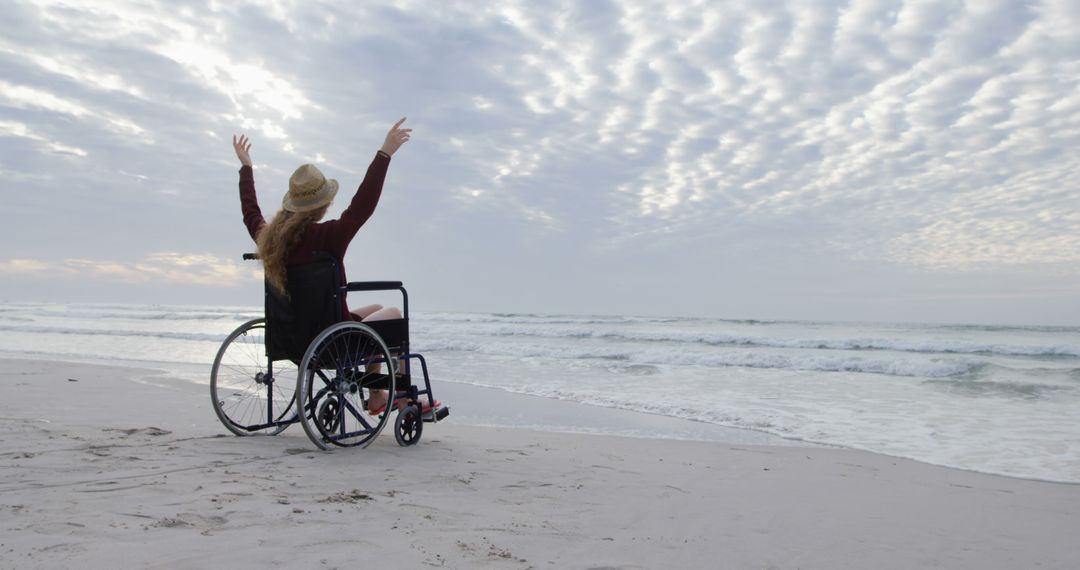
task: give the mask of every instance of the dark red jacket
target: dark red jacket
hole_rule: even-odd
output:
[[[310,224],[305,230],[298,245],[288,255],[285,263],[289,266],[309,264],[319,260],[311,254],[316,251],[329,253],[335,257],[339,268],[340,282],[343,286],[346,281],[343,259],[348,246],[359,229],[373,214],[379,200],[390,160],[387,154],[378,152],[369,167],[350,204],[338,219]],[[239,172],[239,190],[244,222],[253,241],[266,222],[257,200],[252,167],[244,165]],[[342,296],[343,315],[350,317],[344,294]]]

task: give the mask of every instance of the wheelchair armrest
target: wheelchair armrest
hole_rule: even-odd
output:
[[[391,290],[401,289],[403,285],[401,281],[370,281],[366,282],[348,282],[344,289],[349,292],[358,291],[368,291]]]

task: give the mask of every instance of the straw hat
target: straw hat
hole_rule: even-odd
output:
[[[318,168],[310,164],[305,164],[296,169],[290,178],[288,192],[284,197],[282,203],[283,209],[293,212],[304,212],[314,210],[330,203],[336,195],[338,188],[338,182],[333,179],[326,179]]]

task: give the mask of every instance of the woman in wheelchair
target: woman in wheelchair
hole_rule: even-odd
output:
[[[247,136],[233,137],[234,150],[242,165],[239,174],[239,190],[244,223],[250,235],[256,243],[259,256],[263,263],[267,282],[281,295],[288,299],[286,279],[288,268],[317,262],[316,252],[324,252],[334,257],[338,268],[340,285],[346,284],[343,259],[349,244],[360,228],[373,214],[380,197],[391,157],[410,137],[411,129],[402,127],[404,117],[390,129],[347,208],[337,220],[321,221],[338,191],[338,181],[326,178],[313,164],[302,165],[290,176],[289,189],[282,201],[282,207],[268,223],[263,216],[257,200],[250,152],[251,144]],[[341,313],[347,319],[365,322],[403,318],[401,311],[395,307],[385,308],[379,305],[369,305],[350,311],[343,293],[341,299]],[[367,404],[369,413],[378,414],[386,408],[388,398],[385,390],[373,390]],[[430,407],[430,401],[423,401],[424,412]]]

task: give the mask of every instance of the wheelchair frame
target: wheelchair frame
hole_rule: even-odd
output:
[[[415,445],[420,439],[424,423],[440,421],[449,414],[447,407],[436,408],[426,361],[422,354],[410,352],[408,328],[409,310],[408,294],[401,281],[374,281],[333,284],[331,301],[338,321],[320,330],[307,346],[302,359],[271,354],[270,293],[268,287],[266,315],[241,324],[227,337],[218,351],[211,372],[211,397],[215,413],[228,430],[239,436],[276,435],[295,423],[301,423],[308,437],[321,449],[339,447],[364,447],[374,441],[388,421],[392,411],[398,411],[394,424],[395,439],[402,446]],[[348,292],[364,292],[398,290],[403,298],[401,319],[366,322],[342,320],[340,296]],[[368,412],[365,391],[388,390],[388,403],[382,411]],[[278,377],[290,361],[296,368],[295,388],[291,395],[283,390]],[[424,381],[422,390],[413,383],[410,362],[418,360]],[[432,405],[430,412],[423,412],[419,399],[426,395]],[[327,255],[322,257],[336,275],[338,267],[333,257]],[[259,259],[255,254],[243,254],[245,260]],[[396,362],[402,363],[401,370],[396,370]]]

